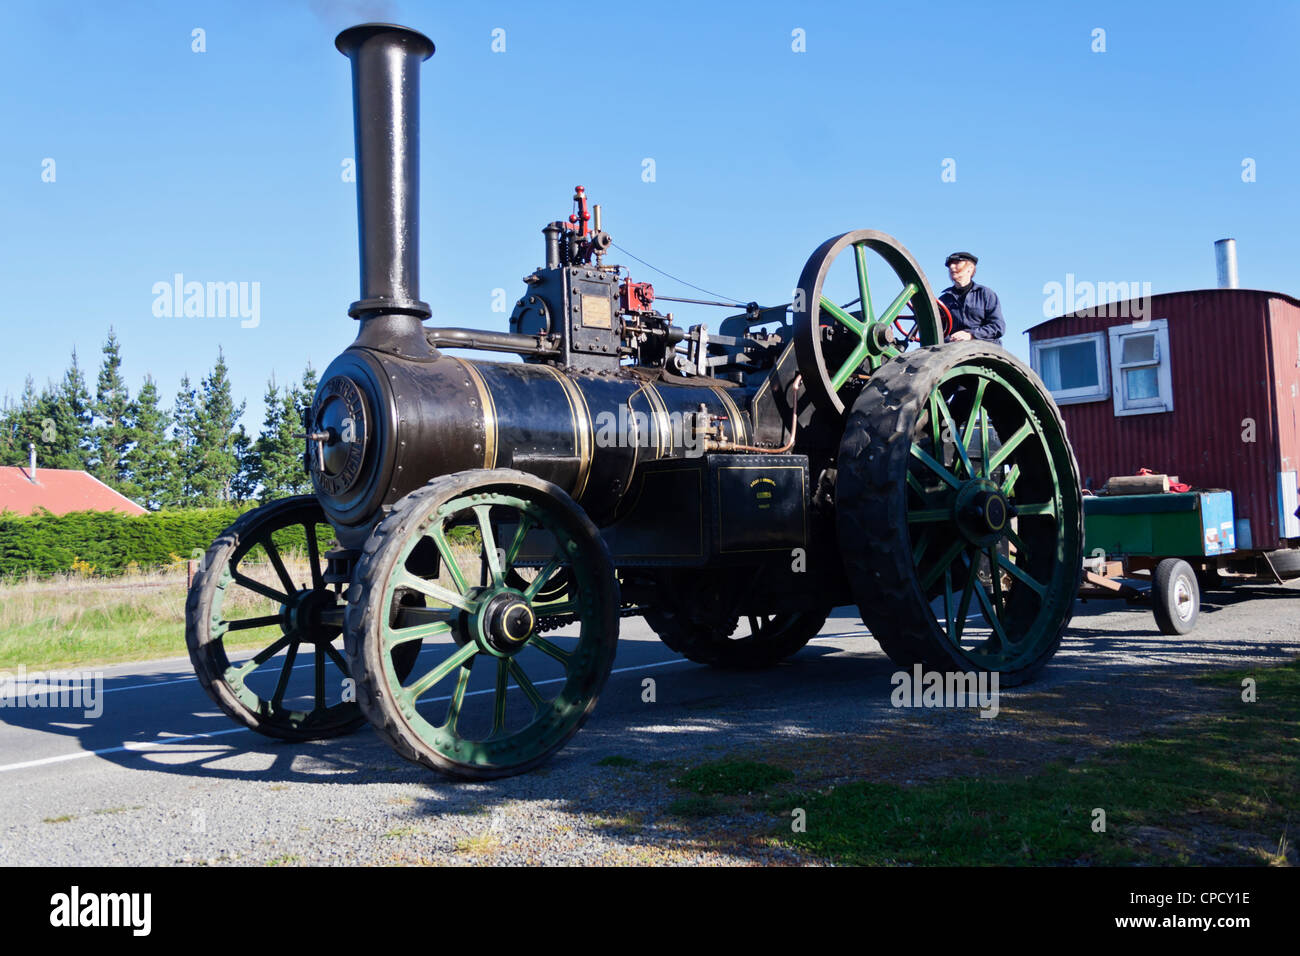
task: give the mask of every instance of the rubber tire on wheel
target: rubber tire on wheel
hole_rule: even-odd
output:
[[[1300,576],[1300,548],[1293,548],[1271,552],[1267,555],[1269,562],[1277,573],[1284,581]]]
[[[977,340],[924,348],[906,353],[876,371],[858,398],[846,423],[837,463],[837,532],[847,575],[864,622],[892,662],[906,668],[918,663],[941,672],[996,670],[1003,687],[1027,682],[1053,657],[1071,617],[1082,571],[1083,513],[1077,467],[1059,411],[1039,378],[1025,364],[1001,348]],[[907,476],[912,465],[912,445],[929,397],[947,377],[964,369],[989,370],[1015,386],[999,400],[1007,408],[1022,400],[1033,412],[1024,419],[1035,424],[1051,446],[1044,451],[1060,509],[1052,536],[1037,532],[1033,537],[1043,555],[1051,554],[1049,580],[1026,634],[1012,644],[1010,661],[989,666],[982,662],[984,655],[954,644],[930,605],[934,595],[923,588],[912,550]],[[1012,593],[1005,608],[1022,623],[1034,605]],[[994,415],[991,423],[1006,442],[1014,430],[1000,425]],[[1028,640],[1023,650],[1014,647]]]
[[[1194,628],[1200,610],[1200,592],[1195,573],[1189,564],[1182,559],[1166,558],[1158,563],[1153,574],[1151,590],[1152,610],[1160,632],[1167,635],[1178,635],[1188,633]]]
[[[358,702],[378,733],[400,756],[446,774],[469,779],[491,779],[522,773],[546,761],[577,732],[591,712],[613,666],[619,627],[619,590],[608,548],[585,512],[560,487],[526,472],[500,468],[466,471],[436,478],[398,501],[368,537],[352,577],[344,628],[345,643],[357,677]],[[406,567],[403,563],[440,518],[440,510],[457,504],[456,513],[472,506],[478,495],[492,508],[507,497],[524,501],[551,523],[544,526],[567,537],[577,593],[573,600],[581,628],[577,646],[568,655],[565,684],[543,710],[539,705],[526,728],[498,736],[496,727],[486,739],[461,737],[449,712],[447,723],[435,727],[416,710],[419,693],[408,691],[399,677],[396,688],[386,658],[383,617],[375,612]],[[546,644],[534,630],[524,643]],[[430,674],[454,660],[458,651],[444,659]],[[452,593],[440,587],[435,597],[443,601]],[[478,651],[467,662],[491,656],[485,651]],[[476,600],[468,592],[455,596],[471,603]],[[475,641],[472,637],[458,647],[463,652]],[[453,696],[467,696],[460,684]]]

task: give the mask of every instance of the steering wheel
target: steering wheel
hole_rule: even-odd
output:
[[[920,327],[914,312],[902,315],[894,320],[894,326],[905,341],[910,342],[920,341]],[[943,324],[943,335],[945,339],[952,333],[953,321],[951,313],[947,306],[939,299],[935,299],[935,303],[938,308]],[[912,323],[910,330],[903,327],[902,322],[906,319],[910,319]]]

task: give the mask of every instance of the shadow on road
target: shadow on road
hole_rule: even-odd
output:
[[[631,806],[655,793],[670,801],[672,773],[686,763],[739,754],[766,757],[801,771],[801,779],[833,780],[862,775],[908,782],[948,772],[983,774],[1023,768],[1062,753],[1077,754],[1211,705],[1201,673],[1283,662],[1297,654],[1297,633],[1289,617],[1271,634],[1256,625],[1244,636],[1214,618],[1247,602],[1297,600],[1297,589],[1242,587],[1205,596],[1201,626],[1186,636],[1159,635],[1148,609],[1107,602],[1079,603],[1056,659],[1031,686],[1001,691],[999,719],[981,721],[972,711],[897,709],[889,704],[896,668],[861,631],[819,638],[784,664],[761,672],[724,673],[688,662],[646,671],[656,679],[656,700],[646,703],[639,672],[613,675],[590,721],[555,758],[529,775],[478,783],[451,782],[400,758],[367,727],[348,737],[302,744],[276,742],[213,720],[214,735],[157,747],[157,730],[169,717],[146,707],[132,716],[152,725],[130,733],[100,727],[96,721],[51,721],[52,711],[10,710],[2,715],[12,725],[74,736],[87,751],[124,744],[126,749],[100,755],[125,768],[209,779],[278,785],[403,783],[420,788],[412,817],[448,814],[481,815],[515,801],[543,801],[561,811],[585,812],[625,798]],[[178,713],[191,719],[214,710],[195,683],[177,684]],[[105,681],[106,697],[129,684],[164,686],[191,676],[179,669],[146,677],[126,676]],[[662,833],[639,827],[606,835],[638,847],[677,837],[669,825]],[[120,690],[144,703],[150,690]],[[833,617],[854,619],[856,609],[840,609]]]

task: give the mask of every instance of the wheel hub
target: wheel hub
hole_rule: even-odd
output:
[[[987,547],[997,542],[1004,536],[1012,512],[1008,501],[996,484],[986,479],[969,480],[958,492],[954,506],[954,516],[961,533],[971,542],[981,547]]]
[[[872,352],[877,355],[885,354],[887,350],[895,345],[890,324],[886,323],[874,323],[868,330],[867,339]]]
[[[483,602],[477,616],[480,647],[495,656],[512,656],[524,647],[532,635],[537,623],[536,615],[526,598],[511,589],[493,594]]]
[[[1181,621],[1186,622],[1191,619],[1194,606],[1191,592],[1186,580],[1179,579],[1175,584],[1174,593],[1174,605],[1176,613]]]
[[[297,590],[292,596],[292,602],[281,607],[282,628],[286,634],[295,629],[304,643],[329,644],[342,632],[340,626],[327,618],[338,616],[338,595],[326,588]]]

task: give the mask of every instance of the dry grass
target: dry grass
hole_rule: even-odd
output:
[[[70,573],[47,577],[28,576],[0,581],[0,669],[21,665],[31,669],[185,656],[185,640],[186,568],[181,562],[171,567],[113,577],[99,577]],[[236,584],[227,588],[222,614],[230,620],[278,613],[279,605]],[[480,571],[480,548],[468,545],[453,545],[454,555],[467,581],[478,583]],[[294,582],[305,587],[310,581],[310,567],[304,555],[283,553],[284,566]],[[269,563],[241,562],[241,572],[278,590],[282,587]],[[241,642],[227,641],[227,648],[266,646],[272,637],[268,629],[241,632]],[[444,568],[438,579],[441,586],[455,592],[455,584]],[[524,571],[524,578],[532,578],[533,572]]]
[[[178,562],[170,567],[109,577],[73,573],[0,579],[0,669],[21,665],[33,669],[185,656],[187,652],[185,641],[186,563]],[[277,614],[280,605],[235,583],[227,588],[221,612],[229,620]],[[481,546],[477,543],[452,543],[453,555],[466,582],[478,585],[482,574]],[[283,587],[269,563],[254,561],[255,551],[240,564],[241,572],[280,591]],[[226,649],[264,647],[275,637],[272,629],[262,628],[232,634]],[[310,567],[305,555],[281,550],[286,570],[295,584],[305,587],[310,585]],[[444,565],[437,581],[449,591],[456,591],[456,584]],[[520,568],[524,580],[531,580],[537,572]],[[429,598],[431,607],[441,603]]]
[[[32,575],[0,583],[0,668],[24,664],[28,669],[180,656],[187,654],[185,640],[186,566],[180,566],[108,578],[66,574],[43,578]],[[229,588],[225,611],[229,618],[274,613],[272,602],[242,588]],[[305,559],[286,554],[285,565],[295,581],[309,581],[309,569]],[[249,576],[271,585],[275,580],[274,571],[267,565],[250,565],[241,569]],[[261,632],[253,631],[245,646],[261,646],[268,642]]]

